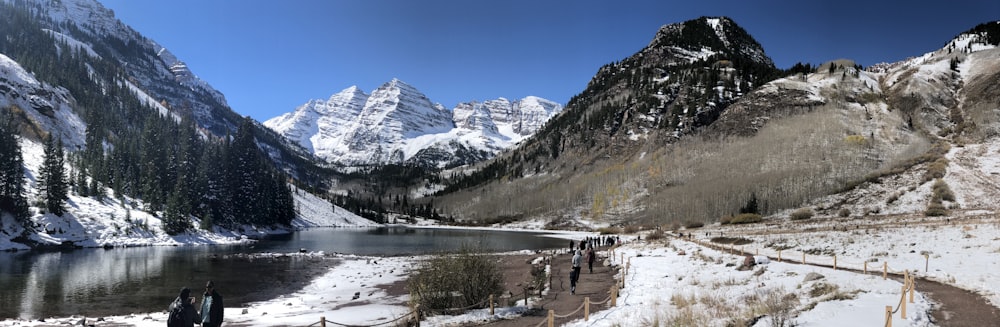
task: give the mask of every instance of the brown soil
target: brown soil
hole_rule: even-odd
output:
[[[567,315],[577,310],[584,302],[584,297],[589,297],[591,302],[600,302],[609,298],[612,286],[616,284],[615,276],[618,268],[603,266],[607,253],[606,248],[600,248],[593,269],[593,274],[589,271],[585,264],[581,271],[580,278],[577,284],[576,294],[571,294],[569,276],[572,256],[565,252],[560,253],[553,257],[551,267],[551,285],[547,295],[543,297],[536,307],[523,316],[514,319],[495,321],[484,325],[490,326],[517,327],[537,325],[547,319],[548,311],[553,310],[556,315]],[[517,280],[517,276],[527,276],[522,278],[530,278],[531,265],[517,258],[511,258],[505,261],[505,279],[509,281]],[[568,317],[555,319],[556,326],[584,317],[584,310],[580,310]],[[607,304],[590,306],[590,311],[592,315],[599,310],[608,308]],[[514,294],[519,294],[519,289],[511,290]]]
[[[928,280],[918,279],[916,283],[917,290],[925,294],[935,302],[931,315],[934,323],[940,326],[958,327],[971,326],[1000,326],[1000,313],[997,307],[991,305],[981,296],[972,292],[956,287]]]

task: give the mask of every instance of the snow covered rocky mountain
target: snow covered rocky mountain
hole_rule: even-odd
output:
[[[438,168],[459,166],[485,160],[534,133],[549,119],[562,110],[561,104],[537,97],[531,96],[512,102],[503,98],[481,102],[461,103],[451,110],[433,102],[416,88],[396,78],[368,94],[354,85],[324,100],[312,100],[290,112],[265,121],[265,125],[329,162],[350,166],[405,163]]]

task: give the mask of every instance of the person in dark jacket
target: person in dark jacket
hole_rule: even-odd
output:
[[[199,315],[194,306],[195,299],[189,296],[191,292],[189,288],[185,287],[182,288],[178,297],[173,301],[168,309],[168,326],[171,325],[170,318],[171,313],[179,307],[181,311],[180,320],[173,323],[176,325],[182,327],[193,327],[195,323],[200,323],[201,320]]]
[[[223,298],[214,288],[214,281],[209,281],[206,283],[204,296],[202,301],[201,312],[201,325],[204,327],[220,327],[223,321]]]

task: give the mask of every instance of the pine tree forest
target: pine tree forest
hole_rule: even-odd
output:
[[[287,176],[263,156],[252,121],[246,117],[228,137],[217,137],[196,125],[190,118],[160,112],[139,99],[123,81],[128,75],[115,64],[101,58],[114,58],[119,54],[143,55],[139,44],[120,44],[117,50],[95,47],[98,57],[89,56],[82,51],[59,51],[71,47],[53,38],[38,22],[45,19],[15,4],[0,3],[8,7],[0,11],[0,28],[7,37],[0,38],[0,52],[12,57],[44,83],[65,87],[76,100],[75,112],[86,122],[85,147],[64,153],[60,141],[43,135],[31,141],[46,143],[45,162],[42,171],[42,209],[53,214],[62,215],[68,189],[78,195],[102,198],[110,194],[122,201],[125,197],[142,200],[143,206],[137,209],[162,215],[167,233],[176,234],[195,227],[192,218],[201,219],[201,229],[217,225],[233,228],[246,224],[255,225],[289,224],[296,214]],[[21,169],[17,132],[32,123],[27,119],[9,119],[0,132],[0,207],[21,219],[27,219],[28,213],[24,193],[24,175]],[[9,107],[0,109],[6,115],[12,115],[21,109]],[[64,161],[69,163],[70,170],[61,169]],[[71,31],[75,26],[61,26]]]

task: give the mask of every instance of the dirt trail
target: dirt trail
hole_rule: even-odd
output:
[[[936,282],[918,278],[916,282],[917,290],[927,295],[935,304],[931,313],[934,322],[940,326],[952,327],[979,326],[1000,326],[1000,310],[996,307],[989,304],[982,296],[960,288]]]
[[[515,319],[495,321],[484,325],[486,326],[517,327],[529,327],[538,325],[547,326],[546,321],[549,310],[554,310],[555,315],[567,315],[579,309],[584,302],[584,297],[589,297],[591,302],[600,302],[609,298],[611,288],[615,283],[614,275],[618,272],[616,267],[609,267],[602,264],[606,260],[607,248],[602,248],[598,253],[598,258],[594,265],[593,273],[590,273],[584,262],[577,285],[576,294],[571,294],[569,275],[572,256],[567,253],[560,254],[552,258],[551,270],[552,274],[551,285],[548,293],[539,303],[540,308],[536,308],[524,315]],[[585,310],[582,309],[566,318],[556,318],[554,325],[558,326],[570,321],[583,318]],[[608,304],[595,305],[591,304],[590,309],[591,317],[596,311],[608,309]]]

